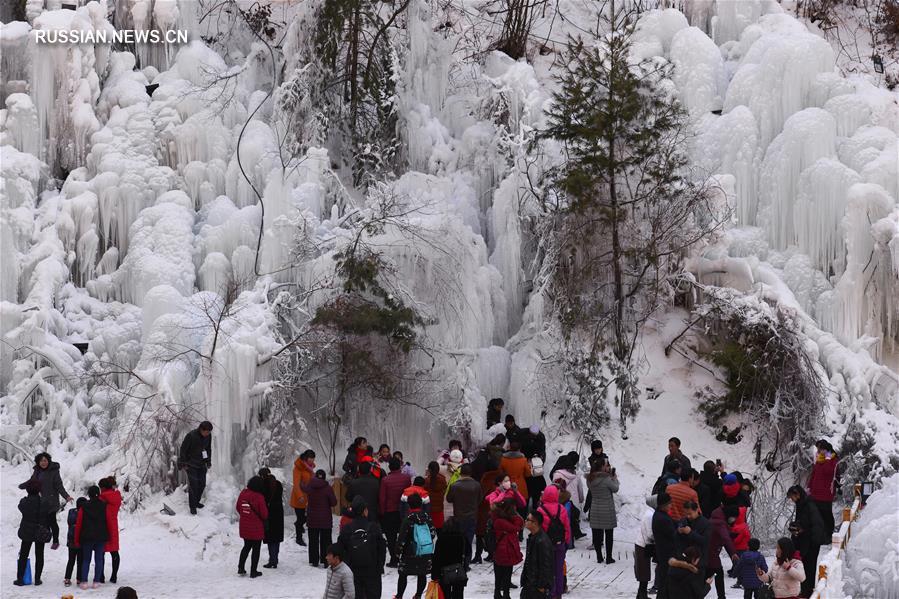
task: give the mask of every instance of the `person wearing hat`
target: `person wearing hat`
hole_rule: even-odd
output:
[[[214,426],[208,421],[204,421],[199,424],[198,428],[191,431],[184,438],[180,448],[178,463],[180,468],[186,471],[188,482],[188,496],[190,513],[196,516],[197,510],[205,507],[200,501],[206,485],[206,471],[211,468],[211,433]]]
[[[17,563],[17,575],[13,584],[17,586],[25,586],[24,577],[28,558],[33,544],[35,552],[35,564],[33,582],[35,586],[42,584],[41,578],[44,562],[44,547],[47,539],[40,538],[41,528],[45,526],[40,494],[41,484],[39,480],[32,479],[23,484],[27,495],[19,501],[18,508],[22,515],[18,530],[18,535],[21,541],[20,549]]]
[[[743,476],[738,472],[724,474],[722,488],[723,496],[722,505],[733,505],[746,508],[751,507],[751,501],[748,493],[743,487]]]
[[[343,549],[345,562],[350,568],[353,574],[356,599],[381,599],[382,579],[387,553],[387,546],[379,524],[368,519],[368,508],[363,497],[355,497],[352,503],[351,510],[352,520],[341,528],[337,542]]]

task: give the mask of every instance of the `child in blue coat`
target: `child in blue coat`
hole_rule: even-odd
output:
[[[759,552],[760,546],[760,541],[755,538],[751,538],[748,543],[749,550],[743,552],[735,567],[738,580],[741,584],[744,591],[744,599],[759,599],[758,591],[763,585],[763,583],[756,574],[756,567],[765,572],[769,570],[764,556]]]

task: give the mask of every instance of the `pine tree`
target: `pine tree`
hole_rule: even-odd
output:
[[[391,7],[386,20],[381,15],[382,3],[359,0],[324,0],[318,12],[316,30],[313,37],[313,59],[318,68],[317,85],[314,94],[328,121],[339,134],[343,161],[352,168],[354,184],[366,183],[394,169],[397,145],[397,116],[395,108],[395,57],[390,31],[409,4],[408,0]]]
[[[549,173],[552,193],[545,205],[549,218],[555,263],[550,266],[559,319],[569,343],[589,346],[588,360],[603,361],[616,390],[622,428],[638,411],[637,364],[634,357],[643,323],[672,295],[668,277],[680,269],[680,263],[689,248],[724,222],[711,213],[709,188],[691,179],[684,144],[687,128],[683,110],[664,85],[671,67],[663,59],[635,62],[630,55],[633,24],[630,15],[616,14],[613,5],[611,15],[606,18],[607,33],[595,32],[596,40],[588,44],[582,38],[570,39],[566,59],[568,66],[557,78],[558,87],[543,136],[560,144],[564,160]],[[604,392],[593,395],[593,401],[604,401]]]

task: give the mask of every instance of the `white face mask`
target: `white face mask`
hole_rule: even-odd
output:
[[[504,490],[508,490],[511,489],[511,481],[510,481],[506,480],[508,481],[503,481],[501,486]]]

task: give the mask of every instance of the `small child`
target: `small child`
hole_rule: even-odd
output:
[[[67,537],[68,559],[65,571],[64,586],[71,586],[71,576],[73,568],[77,563],[76,576],[76,582],[81,584],[82,554],[81,549],[75,546],[75,530],[78,512],[83,506],[88,501],[84,496],[77,498],[76,507],[69,509],[67,516]]]
[[[744,552],[748,550],[748,545],[751,535],[746,519],[746,507],[725,506],[724,511],[736,553],[740,558]],[[737,578],[737,568],[735,564],[729,573],[731,577]],[[739,578],[732,588],[742,588]]]
[[[744,552],[736,566],[738,576],[738,580],[744,590],[744,599],[760,599],[759,590],[763,584],[756,574],[756,567],[764,572],[768,572],[768,568],[765,558],[759,551],[760,547],[760,543],[759,539],[751,538],[748,543],[748,550]]]

